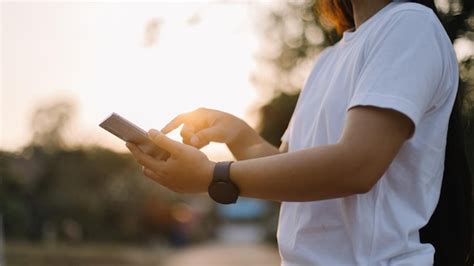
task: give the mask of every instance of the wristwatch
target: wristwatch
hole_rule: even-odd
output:
[[[230,179],[230,165],[234,162],[230,161],[226,161],[224,162],[217,162],[214,169],[213,175],[213,179],[210,184],[208,188],[208,192],[210,197],[215,201],[222,204],[230,204],[236,202],[240,193],[239,188]]]

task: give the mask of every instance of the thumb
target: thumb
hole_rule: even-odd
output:
[[[182,150],[182,145],[184,145],[169,138],[164,134],[157,130],[153,129],[152,129],[148,131],[148,135],[150,139],[154,144],[163,149],[167,151],[171,154],[175,154],[181,152]]]

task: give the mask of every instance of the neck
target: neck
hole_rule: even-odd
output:
[[[353,13],[356,30],[363,23],[375,14],[381,9],[391,2],[391,0],[352,0]]]

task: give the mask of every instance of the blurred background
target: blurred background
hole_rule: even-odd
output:
[[[339,41],[336,32],[316,17],[313,11],[314,1],[216,1],[97,2],[0,2],[1,23],[0,166],[0,265],[276,265],[280,264],[275,237],[279,207],[276,203],[242,198],[233,206],[217,206],[205,195],[178,195],[143,177],[140,168],[126,151],[123,143],[99,127],[99,123],[112,112],[116,112],[145,129],[162,127],[177,114],[201,107],[218,109],[241,117],[277,146],[292,113],[301,88],[313,62],[324,48]],[[474,171],[474,92],[474,3],[470,0],[437,0],[441,18],[455,47],[461,70],[461,86],[465,92],[463,111],[467,153],[470,166]],[[224,145],[212,144],[203,150],[213,161],[234,159]],[[178,130],[170,135],[179,140]]]

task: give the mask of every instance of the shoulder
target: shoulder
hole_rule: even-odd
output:
[[[336,44],[327,47],[322,50],[318,55],[316,59],[318,61],[323,61],[327,59],[327,58],[331,56],[331,55],[334,51],[338,44],[337,42]]]
[[[319,70],[322,66],[327,64],[327,62],[332,60],[331,58],[335,51],[335,46],[330,46],[325,48],[315,57],[311,73],[309,77],[310,81],[313,77]]]
[[[382,28],[380,36],[385,36],[394,35],[389,40],[395,40],[398,45],[402,42],[406,43],[407,48],[429,50],[432,52],[433,56],[438,55],[445,63],[452,64],[453,62],[457,65],[456,57],[452,43],[444,27],[439,19],[431,9],[421,4],[410,2],[395,2],[391,10],[388,11],[385,20],[385,24]]]
[[[436,16],[433,11],[429,8],[421,4],[410,2],[394,2],[392,8],[386,13],[394,15],[399,14],[413,14],[422,15],[427,17],[431,17],[435,19],[436,19]]]
[[[390,8],[382,15],[377,23],[368,34],[367,38],[369,49],[378,47],[382,45],[394,46],[413,49],[422,49],[431,48],[437,51],[432,52],[444,54],[451,54],[453,49],[451,42],[443,26],[434,12],[429,8],[420,4],[404,2],[395,2],[390,4]]]
[[[446,33],[441,23],[434,12],[429,8],[423,5],[417,3],[407,2],[396,2],[391,4],[394,6],[389,10],[387,12],[381,24],[385,24],[385,26],[403,27],[407,30],[412,30],[410,31],[419,30],[425,30],[432,31],[440,33]]]

